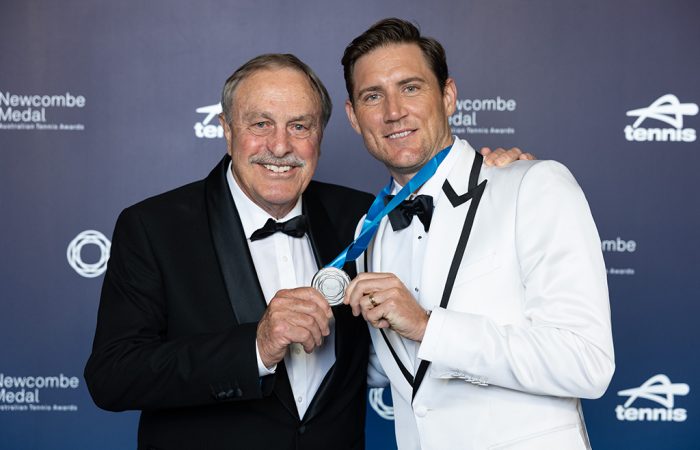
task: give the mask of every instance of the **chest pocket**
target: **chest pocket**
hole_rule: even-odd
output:
[[[455,288],[462,287],[462,285],[488,274],[494,271],[500,267],[499,259],[497,253],[492,253],[487,255],[475,258],[470,258],[466,261],[463,261],[456,278],[455,283]]]

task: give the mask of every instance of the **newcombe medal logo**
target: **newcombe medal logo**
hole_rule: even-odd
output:
[[[696,130],[692,128],[684,128],[684,116],[694,116],[698,114],[698,105],[694,103],[680,103],[679,98],[672,94],[667,94],[660,97],[647,107],[627,111],[626,115],[630,117],[637,117],[634,123],[624,128],[625,139],[629,141],[644,142],[694,142],[696,138]],[[647,124],[651,119],[665,124],[671,127],[641,127],[643,123]]]
[[[76,95],[69,92],[58,94],[36,93],[18,93],[7,90],[0,90],[0,130],[26,130],[71,131],[84,131],[86,126],[82,123],[77,123],[76,120],[82,120],[85,116],[84,109],[87,103],[86,97],[82,95]]]
[[[464,98],[456,100],[456,110],[448,119],[452,133],[458,135],[485,134],[511,135],[515,134],[515,130],[510,124],[513,116],[509,113],[514,113],[517,107],[517,103],[515,99],[497,96],[494,98]]]

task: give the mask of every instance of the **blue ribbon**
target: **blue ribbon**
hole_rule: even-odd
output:
[[[347,262],[351,262],[358,258],[366,249],[377,230],[380,222],[387,215],[411,194],[415,191],[434,175],[438,168],[449,152],[452,147],[451,145],[442,150],[432,158],[426,164],[399,192],[389,203],[384,206],[384,198],[391,193],[393,179],[381,190],[370,207],[363,223],[362,229],[356,239],[346,248],[330,263],[325,267],[334,267],[340,269]]]

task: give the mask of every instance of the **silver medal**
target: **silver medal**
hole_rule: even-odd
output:
[[[346,289],[350,282],[350,278],[343,270],[332,267],[326,267],[317,272],[314,276],[311,283],[312,287],[318,290],[326,299],[331,306],[334,306],[342,303]]]

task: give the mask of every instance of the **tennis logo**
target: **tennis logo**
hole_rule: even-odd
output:
[[[222,112],[221,104],[217,103],[212,105],[200,107],[196,109],[196,112],[202,114],[206,114],[206,117],[200,122],[196,122],[194,126],[195,136],[198,138],[210,139],[221,138],[223,137],[223,127],[217,122],[211,123],[212,120]]]
[[[623,390],[616,393],[620,396],[628,398],[624,405],[618,405],[615,409],[617,420],[624,421],[651,421],[674,422],[683,422],[687,420],[687,410],[683,408],[675,408],[675,396],[686,396],[689,392],[689,385],[684,383],[671,383],[670,379],[665,374],[657,374],[648,379],[640,387]],[[640,398],[648,400],[661,406],[656,408],[648,407],[632,407],[633,403]]]
[[[87,278],[93,278],[99,276],[105,272],[110,254],[111,242],[101,232],[93,230],[87,230],[78,234],[69,244],[67,250],[67,259],[70,266],[80,275]],[[98,247],[100,253],[97,261],[93,263],[86,263],[82,257],[82,250],[87,245],[94,245]]]
[[[681,103],[675,95],[667,94],[658,98],[649,107],[627,111],[626,116],[637,117],[634,123],[624,128],[625,140],[641,142],[653,141],[664,142],[694,142],[696,138],[696,130],[692,128],[684,128],[684,116],[694,116],[698,114],[698,105],[694,103]],[[672,128],[644,128],[639,126],[648,119],[663,122]]]

